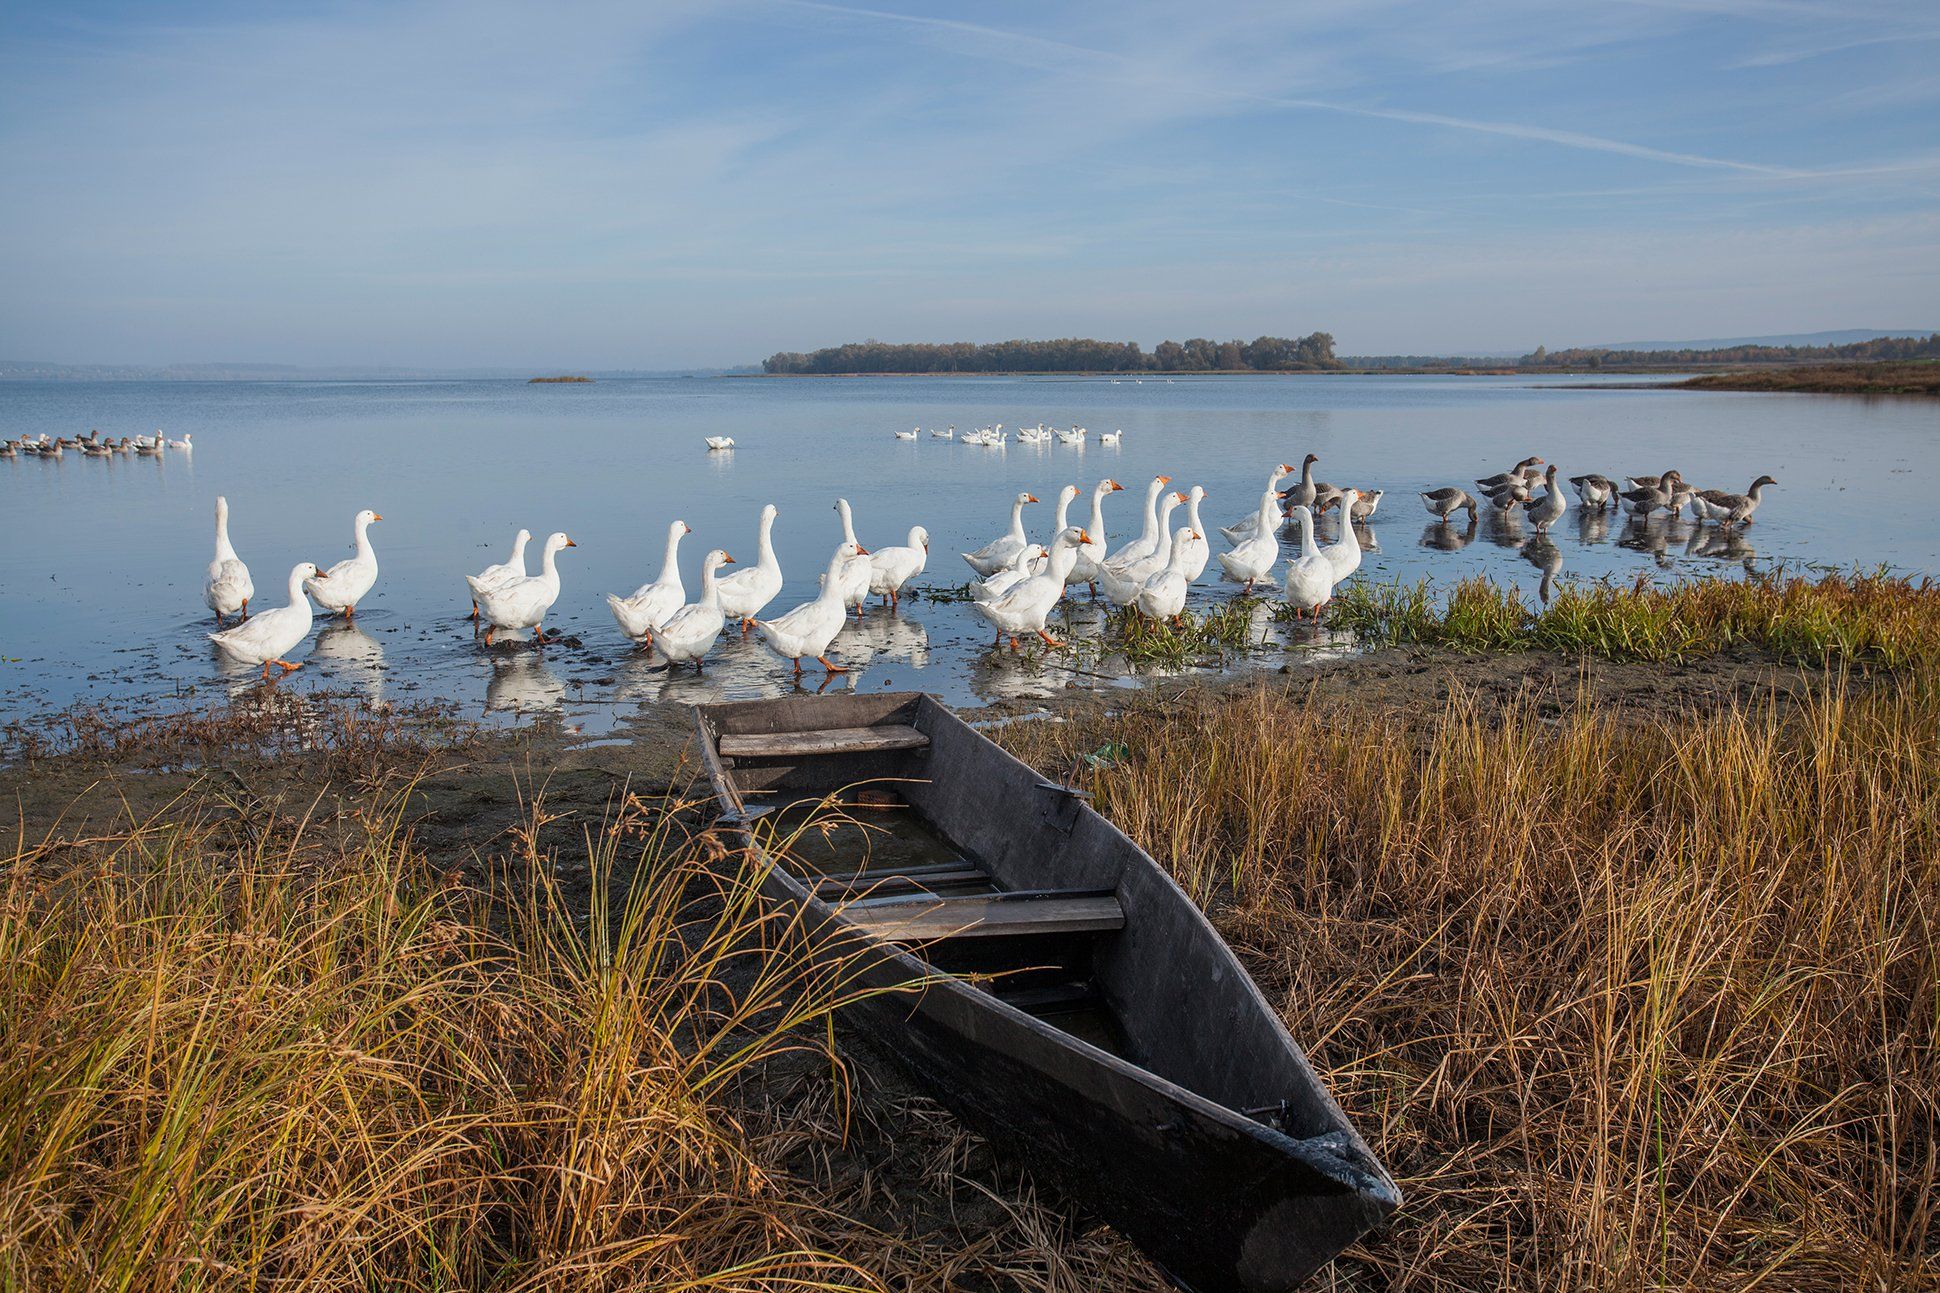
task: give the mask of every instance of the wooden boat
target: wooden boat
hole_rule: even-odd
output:
[[[929,980],[919,990],[877,993],[844,1008],[845,1018],[906,1065],[934,1096],[1005,1153],[1121,1230],[1181,1285],[1200,1292],[1289,1290],[1395,1209],[1400,1194],[1230,951],[1170,876],[1072,789],[1035,774],[925,694],[887,693],[698,706],[702,754],[722,812],[721,824],[769,864],[762,884],[824,955],[864,956],[849,967],[869,989]],[[788,828],[839,803],[848,824],[801,832]]]

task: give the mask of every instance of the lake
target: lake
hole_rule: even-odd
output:
[[[594,732],[643,702],[771,696],[793,686],[788,667],[752,640],[723,639],[703,677],[652,667],[617,631],[603,598],[654,578],[671,518],[694,527],[681,552],[691,597],[708,547],[753,564],[758,508],[778,505],[775,541],[788,583],[770,614],[809,598],[840,534],[834,499],[849,498],[865,545],[902,543],[912,523],[931,532],[931,568],[917,583],[957,586],[972,575],[959,556],[1001,533],[1020,489],[1045,500],[1025,513],[1034,538],[1045,536],[1059,488],[1111,476],[1126,484],[1105,513],[1112,547],[1138,533],[1145,483],[1157,472],[1207,487],[1210,535],[1255,508],[1269,466],[1316,452],[1320,479],[1388,492],[1370,525],[1360,579],[1448,581],[1480,573],[1538,592],[1544,578],[1740,576],[1746,567],[1889,567],[1940,574],[1940,522],[1931,503],[1940,407],[1931,401],[1585,387],[1585,377],[1234,376],[1166,379],[1024,377],[620,380],[541,386],[515,382],[0,382],[0,435],[193,433],[193,456],[0,460],[5,543],[0,570],[0,707],[12,715],[78,702],[215,694],[255,678],[218,661],[201,597],[218,493],[230,500],[232,538],[255,578],[258,610],[280,604],[289,566],[344,557],[358,508],[384,514],[371,533],[383,572],[351,626],[327,622],[296,655],[308,665],[282,686],[352,688],[377,699],[447,699],[474,716],[554,711]],[[1546,543],[1519,523],[1433,525],[1415,492],[1502,470],[1534,453],[1573,473],[1656,474],[1673,465],[1693,484],[1742,491],[1761,472],[1777,477],[1753,526],[1732,537],[1712,526],[1568,513]],[[963,605],[920,601],[847,628],[832,652],[857,668],[835,687],[927,689],[958,705],[1111,682],[1112,670],[1015,659],[990,651],[990,629]],[[563,590],[547,627],[579,638],[580,647],[485,649],[474,640],[463,576],[502,559],[517,527],[533,530],[532,568],[546,533],[564,529],[579,545],[560,556]],[[1123,429],[1123,445],[977,447],[928,438],[928,428],[997,424]],[[1352,648],[1329,630],[1271,625],[1270,666]],[[1192,596],[1196,607],[1228,595],[1213,563]],[[734,451],[708,453],[704,435],[733,435]],[[913,443],[892,436],[917,425],[927,433]]]

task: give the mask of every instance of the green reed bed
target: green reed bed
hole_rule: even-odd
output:
[[[1477,576],[1438,594],[1426,584],[1351,583],[1339,590],[1328,616],[1373,645],[1434,645],[1466,650],[1549,650],[1587,652],[1619,661],[1659,662],[1699,657],[1735,647],[1753,647],[1794,663],[1838,662],[1864,668],[1903,669],[1940,660],[1940,589],[1929,581],[1875,574],[1834,574],[1815,579],[1777,574],[1735,580],[1705,579],[1664,585],[1562,584],[1547,606],[1529,606],[1519,591]]]

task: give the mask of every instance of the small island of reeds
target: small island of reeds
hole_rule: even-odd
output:
[[[527,384],[557,384],[580,383],[591,383],[595,380],[589,376],[579,375],[560,375],[556,376],[541,376],[528,379]]]
[[[1940,395],[1940,361],[1908,361],[1796,366],[1700,375],[1678,384],[1687,388],[1721,390],[1820,393]]]

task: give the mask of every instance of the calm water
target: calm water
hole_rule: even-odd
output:
[[[231,501],[233,538],[259,587],[258,607],[277,605],[291,563],[341,559],[359,507],[385,515],[372,532],[383,573],[352,626],[327,626],[296,654],[309,665],[282,685],[352,687],[381,698],[449,698],[473,714],[557,709],[594,731],[641,702],[780,694],[788,669],[757,645],[724,639],[704,678],[651,668],[618,633],[603,601],[656,575],[667,522],[678,515],[694,527],[682,554],[691,597],[705,550],[719,545],[752,564],[758,507],[779,506],[776,542],[788,585],[771,612],[808,598],[840,532],[833,499],[849,497],[865,545],[899,544],[915,522],[933,536],[928,584],[957,585],[971,573],[957,555],[1003,532],[1012,495],[1026,488],[1046,501],[1026,512],[1034,537],[1046,533],[1059,487],[1113,476],[1127,485],[1106,510],[1112,547],[1138,532],[1144,483],[1158,471],[1207,486],[1206,524],[1228,524],[1255,507],[1267,466],[1317,452],[1321,479],[1389,491],[1371,526],[1361,578],[1447,580],[1482,572],[1537,592],[1543,577],[1738,575],[1747,562],[1940,571],[1940,524],[1931,505],[1940,409],[1925,401],[1572,388],[1522,378],[1227,378],[1190,380],[1024,379],[641,380],[535,387],[519,383],[0,383],[0,435],[194,433],[194,457],[1,461],[0,708],[12,714],[77,700],[202,693],[253,678],[217,662],[201,597],[218,492]],[[1531,452],[1561,464],[1564,473],[1655,474],[1673,465],[1694,483],[1740,491],[1760,472],[1780,480],[1742,539],[1658,518],[1648,528],[1569,513],[1546,543],[1519,525],[1432,526],[1414,492],[1499,471]],[[1099,678],[994,656],[985,624],[960,605],[921,603],[847,629],[833,652],[859,668],[836,686],[932,689],[954,702],[1032,695]],[[561,555],[563,591],[547,625],[580,638],[580,649],[485,651],[474,642],[462,576],[500,559],[520,525],[542,536],[563,528],[581,545]],[[961,431],[995,422],[1124,428],[1123,448],[1012,445],[1002,450],[892,438],[892,430],[953,424]],[[1294,653],[1343,650],[1326,631],[1292,631]],[[1213,563],[1194,601],[1223,597]],[[734,435],[735,452],[706,453],[707,434]]]

